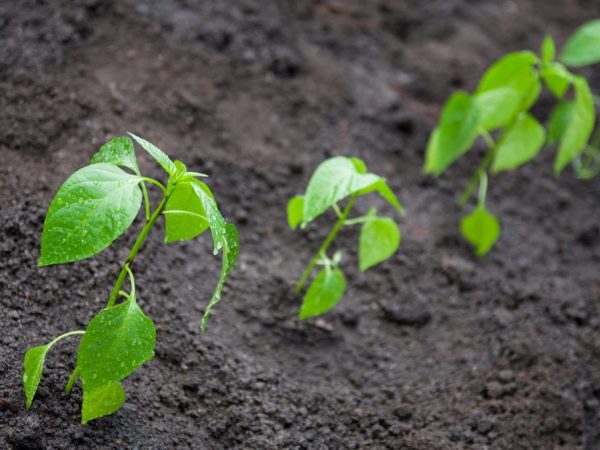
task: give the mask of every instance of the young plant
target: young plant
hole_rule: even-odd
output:
[[[462,234],[475,248],[477,254],[482,257],[492,248],[500,233],[499,222],[486,208],[487,175],[514,169],[533,159],[545,144],[559,146],[554,163],[554,170],[557,175],[572,162],[579,177],[590,178],[600,171],[600,131],[593,132],[596,119],[595,104],[600,100],[592,95],[586,77],[571,72],[567,67],[576,68],[600,62],[600,20],[593,20],[579,28],[568,40],[559,58],[555,57],[555,43],[549,35],[544,39],[539,56],[530,51],[520,51],[508,54],[492,65],[482,77],[473,95],[460,91],[453,93],[443,108],[438,125],[430,136],[426,152],[425,172],[434,176],[441,175],[481,137],[488,150],[461,197],[460,204],[466,205],[479,183],[479,195],[476,209],[464,218],[461,225]],[[544,85],[557,100],[546,129],[529,111],[541,94]]]
[[[320,164],[312,175],[304,195],[293,197],[288,204],[288,222],[291,229],[303,228],[330,208],[337,214],[338,219],[331,231],[315,255],[310,261],[296,287],[296,292],[301,292],[317,266],[322,266],[305,294],[299,315],[300,320],[320,315],[332,309],[343,296],[345,289],[345,278],[339,266],[342,254],[338,250],[330,259],[327,255],[327,251],[343,226],[362,224],[359,242],[359,269],[364,271],[386,260],[396,252],[400,243],[400,229],[392,218],[378,216],[375,208],[371,209],[367,215],[349,219],[350,213],[358,197],[374,192],[378,193],[402,215],[403,210],[395,195],[382,177],[368,172],[365,163],[357,157],[332,157]],[[347,199],[343,210],[337,205]]]
[[[51,203],[44,222],[39,266],[67,263],[88,258],[103,250],[128,229],[137,215],[143,199],[146,220],[120,271],[105,308],[90,321],[85,331],[73,331],[63,334],[45,345],[31,348],[25,353],[23,381],[26,395],[26,408],[30,408],[41,378],[46,354],[55,343],[69,336],[81,336],[76,365],[65,389],[70,392],[75,382],[80,378],[83,387],[82,423],[113,413],[123,405],[125,396],[121,381],[154,356],[155,328],[152,320],[143,313],[137,302],[132,263],[158,217],[165,216],[165,243],[193,239],[210,228],[216,254],[222,249],[222,263],[221,274],[215,291],[204,313],[201,327],[204,332],[212,308],[220,299],[222,287],[237,258],[239,241],[236,227],[223,219],[211,191],[205,183],[198,179],[206,175],[188,171],[182,162],[173,160],[150,142],[131,134],[132,138],[158,162],[168,175],[167,185],[142,175],[137,165],[133,141],[128,137],[118,137],[103,145],[91,160],[91,164],[75,172],[62,185]],[[152,212],[145,183],[159,188],[163,198]],[[129,292],[124,291],[122,285],[128,276],[130,284]]]

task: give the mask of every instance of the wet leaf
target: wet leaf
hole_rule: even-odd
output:
[[[83,394],[82,415],[82,423],[85,424],[90,421],[104,416],[112,414],[121,408],[125,401],[125,393],[121,384],[117,381],[100,387],[94,390],[84,390]]]
[[[183,182],[176,185],[165,207],[165,243],[171,243],[176,241],[193,239],[204,232],[209,228],[209,223],[202,203],[190,182]]]
[[[178,172],[177,166],[173,162],[165,153],[153,144],[146,140],[135,135],[131,133],[128,133],[140,146],[150,154],[169,175],[176,175]]]
[[[399,246],[401,237],[400,229],[394,220],[384,217],[375,217],[374,209],[370,214],[371,219],[365,222],[362,227],[359,240],[359,266],[361,271],[365,271],[370,268],[386,260],[396,252]]]
[[[487,254],[498,238],[500,234],[500,224],[497,218],[492,214],[488,212],[484,206],[478,206],[475,210],[463,218],[461,222],[461,231],[466,240],[475,247],[476,255],[483,256]]]
[[[28,411],[30,408],[41,378],[46,355],[51,345],[47,345],[30,348],[26,353],[24,359],[24,363],[23,382],[26,395],[26,407]]]
[[[595,19],[584,24],[575,31],[568,40],[560,56],[560,61],[569,66],[574,67],[582,67],[600,62],[600,19]]]
[[[332,269],[330,268],[325,268],[318,273],[303,299],[303,303],[299,315],[299,319],[305,319],[323,314],[333,308],[343,296],[345,289],[345,277],[339,268]]]
[[[106,248],[131,225],[140,207],[142,195],[138,184],[142,178],[129,174],[113,164],[99,163],[87,166],[79,170],[69,177],[60,188],[50,205],[45,221],[42,236],[40,266],[70,262],[87,258]]]
[[[92,157],[91,162],[92,164],[99,163],[110,163],[131,169],[135,174],[140,175],[140,171],[137,162],[133,143],[129,137],[118,137],[112,139],[102,146],[96,154]]]

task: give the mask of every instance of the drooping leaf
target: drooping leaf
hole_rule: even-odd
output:
[[[136,174],[140,176],[140,171],[136,159],[133,143],[129,137],[118,137],[112,139],[103,145],[96,154],[94,154],[91,160],[91,164],[100,163],[109,163],[129,168]]]
[[[554,60],[556,51],[555,44],[553,39],[550,35],[546,35],[543,41],[541,49],[542,62],[545,64],[549,64]]]
[[[331,207],[339,201],[352,194],[373,184],[381,179],[379,176],[370,173],[362,174],[358,172],[355,165],[350,158],[338,156],[328,159],[319,165],[313,174],[309,182],[304,198],[304,205],[302,227],[304,227],[311,221]]]
[[[474,98],[463,92],[456,92],[449,99],[443,109],[439,123],[437,127],[430,136],[426,152],[425,172],[437,176],[444,172],[452,163],[470,148],[478,135],[479,123],[479,113],[477,103]]]
[[[137,136],[132,133],[128,133],[135,141],[154,158],[169,175],[173,175],[177,174],[177,167],[169,157],[161,150],[153,144],[146,140]]]
[[[494,215],[487,211],[484,206],[478,206],[476,209],[462,219],[461,224],[461,231],[466,240],[475,247],[475,251],[478,256],[483,256],[487,254],[498,238],[500,234],[500,224],[498,220]]]
[[[386,217],[375,217],[374,211],[370,214],[371,218],[362,225],[359,241],[359,266],[361,271],[365,271],[370,268],[386,260],[396,252],[399,246],[401,237],[400,229],[394,220]]]
[[[564,131],[554,165],[555,173],[560,173],[564,168],[568,164],[582,152],[586,147],[595,123],[595,112],[592,95],[587,80],[581,76],[573,76],[573,84],[575,91],[575,98],[568,125]]]
[[[499,88],[490,90],[479,93],[475,97],[479,111],[480,119],[480,127],[489,131],[499,128],[508,124],[518,111],[522,103],[522,97],[520,93],[511,87],[501,87]]]
[[[129,376],[132,372],[154,356],[155,337],[156,333],[152,320],[146,316],[138,305],[133,296],[122,303],[104,309],[91,320],[81,341],[77,357],[77,362],[84,391],[91,393]]]
[[[226,237],[226,223],[218,208],[215,200],[206,184],[193,178],[190,182],[203,207],[209,226],[213,240],[213,252],[215,256],[225,243]]]
[[[479,84],[476,93],[477,95],[500,88],[510,88],[519,93],[521,100],[519,107],[515,110],[513,114],[528,110],[538,97],[540,89],[539,77],[535,69],[538,58],[533,52],[527,51],[520,51],[507,54],[495,63],[486,71]]]
[[[399,214],[404,214],[404,210],[397,198],[395,194],[389,187],[385,179],[381,179],[366,188],[357,191],[356,195],[364,195],[372,192],[376,192],[385,200],[389,203],[396,209]]]
[[[112,414],[121,408],[125,401],[125,393],[121,384],[117,381],[108,384],[94,390],[84,390],[83,394],[82,415],[82,423],[85,424],[90,421],[98,418]]]
[[[557,143],[563,136],[570,122],[574,106],[574,102],[565,100],[560,102],[553,108],[548,125],[547,142],[550,145]]]
[[[51,345],[47,345],[33,347],[27,350],[24,359],[23,383],[26,395],[26,407],[28,411],[30,408],[41,378],[46,355]]]
[[[42,236],[40,266],[70,262],[87,258],[106,248],[131,225],[140,207],[142,195],[138,184],[142,178],[129,174],[113,164],[99,163],[82,168],[69,177],[60,188],[50,205],[45,221]]]
[[[549,90],[551,91],[556,98],[561,99],[567,91],[571,82],[571,75],[563,65],[559,63],[552,63],[552,64],[544,67],[541,72],[541,76]]]
[[[600,62],[600,19],[596,19],[588,22],[577,29],[569,38],[560,56],[560,61],[569,66],[574,67],[580,67],[593,64]]]
[[[206,326],[212,309],[220,300],[221,292],[227,277],[229,275],[236,263],[239,251],[239,237],[237,229],[235,225],[227,223],[225,226],[225,237],[223,245],[223,256],[221,274],[216,288],[203,316],[201,327],[202,332],[206,332]]]
[[[343,296],[345,289],[345,277],[339,268],[324,268],[319,272],[310,286],[303,300],[299,315],[299,319],[305,319],[323,314],[333,308]]]
[[[304,200],[303,196],[294,196],[288,203],[287,212],[288,224],[291,229],[296,229],[302,221],[302,217],[304,206]]]
[[[170,243],[181,240],[186,240],[193,239],[204,232],[209,228],[209,223],[202,203],[195,191],[190,182],[181,182],[176,185],[165,207],[165,242]]]
[[[510,127],[506,129],[498,143],[495,156],[492,167],[492,172],[496,173],[500,171],[513,169],[534,158],[542,148],[545,140],[545,132],[544,128],[534,117],[527,113],[523,113]]]

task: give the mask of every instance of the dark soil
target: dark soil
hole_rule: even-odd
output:
[[[549,151],[523,169],[492,179],[489,206],[502,220],[503,234],[495,250],[478,261],[457,231],[461,213],[455,201],[477,163],[477,149],[438,181],[421,175],[425,141],[448,94],[456,88],[472,89],[485,68],[506,51],[538,47],[545,32],[561,41],[583,21],[600,15],[597,0],[541,0],[497,1],[445,0],[309,1],[244,0],[213,2],[194,0],[3,0],[0,11],[0,449],[138,448],[251,449],[600,449],[600,180],[580,183],[569,173],[554,178]],[[158,331],[156,357],[124,383],[129,400],[120,412],[82,427],[79,423],[80,389],[69,397],[62,389],[74,362],[75,340],[64,341],[50,352],[38,396],[27,415],[20,379],[24,351],[70,329],[81,329],[103,305],[135,234],[134,230],[98,256],[72,265],[38,269],[39,243],[45,210],[58,186],[74,170],[86,164],[101,143],[128,130],[146,137],[194,169],[207,173],[226,217],[239,225],[242,244],[239,262],[204,336],[199,331],[200,317],[217,279],[220,261],[212,256],[210,238],[164,247],[159,226],[135,263],[142,307],[155,320]],[[344,266],[350,286],[337,309],[318,320],[300,322],[295,318],[300,300],[290,288],[327,232],[331,217],[323,217],[306,232],[290,232],[285,221],[286,199],[302,190],[313,168],[331,154],[352,154],[364,158],[373,171],[384,174],[407,207],[401,251],[391,260],[363,275],[356,268],[356,229],[344,231],[338,243],[347,249]],[[140,155],[142,170],[158,178],[162,173],[146,155]],[[588,70],[596,91],[600,91],[600,71]],[[543,119],[552,103],[546,100],[536,112]]]

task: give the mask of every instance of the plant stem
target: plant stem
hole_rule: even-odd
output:
[[[487,131],[482,131],[481,135],[485,141],[489,149],[487,154],[485,156],[480,165],[471,178],[459,201],[460,206],[465,206],[479,182],[482,173],[486,172],[495,155],[496,149],[496,144],[493,139]]]
[[[117,299],[123,283],[137,254],[145,240],[150,230],[163,211],[170,194],[169,190],[167,191],[157,208],[141,230],[121,270],[108,300],[107,307],[112,307]],[[76,366],[70,377],[65,389],[65,390],[69,394],[73,386],[79,375],[79,368]]]
[[[308,264],[302,276],[296,285],[295,290],[298,294],[302,290],[307,281],[318,262],[322,254],[324,254],[330,245],[337,236],[340,230],[344,225],[345,221],[351,210],[356,200],[356,196],[353,195],[339,217],[339,218],[335,225],[315,255]]]
[[[485,171],[483,171],[480,175],[479,189],[478,196],[478,207],[484,207],[487,193],[488,181],[487,175]]]
[[[76,330],[78,331],[73,331],[65,333],[57,337],[51,341],[48,345],[51,346],[53,345],[64,338],[75,335],[82,335],[86,332],[84,331]]]

